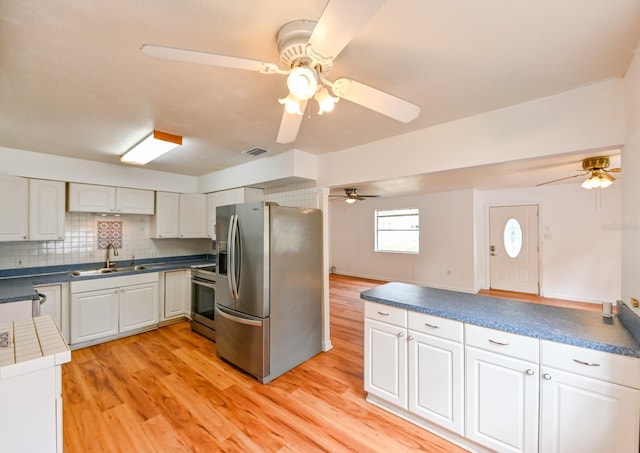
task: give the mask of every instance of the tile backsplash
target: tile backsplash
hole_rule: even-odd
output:
[[[122,248],[118,249],[119,254],[116,260],[130,260],[134,255],[137,259],[214,253],[211,239],[149,239],[149,233],[152,217],[143,215],[124,215],[120,217],[104,216],[92,214],[67,212],[65,218],[65,239],[61,241],[0,242],[0,269],[75,264],[106,261],[106,251],[99,248],[100,244],[98,230],[100,220],[115,222],[121,222],[122,234]]]
[[[321,204],[319,198],[320,192],[314,181],[295,184],[291,184],[265,189],[264,192],[265,201],[276,202],[283,206],[288,206],[308,208],[320,208]]]

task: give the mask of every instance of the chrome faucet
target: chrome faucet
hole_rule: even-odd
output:
[[[112,243],[111,243],[107,245],[106,250],[106,268],[108,269],[110,268],[112,264],[116,264],[115,262],[111,262],[110,257],[110,251],[109,251],[112,247],[114,257],[118,256],[118,252],[114,244]]]

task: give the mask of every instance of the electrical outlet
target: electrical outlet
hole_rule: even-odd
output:
[[[640,304],[637,298],[631,297],[630,300],[631,300],[631,304],[633,308],[639,308],[640,306]]]

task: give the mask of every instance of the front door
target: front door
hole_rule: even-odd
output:
[[[538,205],[525,205],[523,206],[490,207],[490,285],[491,289],[511,291],[535,294],[539,294],[538,226]]]

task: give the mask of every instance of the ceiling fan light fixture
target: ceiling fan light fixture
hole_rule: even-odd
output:
[[[317,75],[316,71],[308,66],[299,66],[292,69],[287,79],[287,85],[291,94],[300,100],[307,100],[314,96],[318,88]]]
[[[120,160],[124,163],[139,165],[144,165],[182,144],[182,136],[175,135],[155,130],[123,155]]]
[[[339,100],[339,98],[331,96],[328,91],[326,87],[323,87],[315,93],[314,99],[318,102],[319,108],[318,114],[321,115],[325,112],[330,112],[334,109],[335,105]]]
[[[349,204],[355,203],[358,200],[354,197],[355,198],[348,197],[346,199],[345,197],[345,202]]]
[[[279,102],[285,106],[285,109],[288,113],[293,114],[302,115],[300,100],[290,93],[286,98],[278,99]]]
[[[592,171],[588,179],[583,182],[581,186],[586,189],[599,188],[605,188],[610,186],[615,179],[615,178],[607,173],[596,170],[597,171]]]

